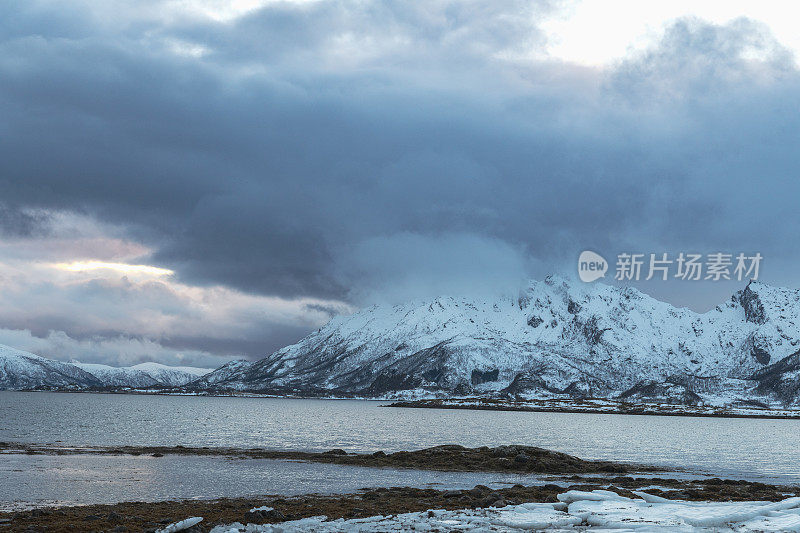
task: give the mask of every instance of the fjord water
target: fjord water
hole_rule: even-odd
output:
[[[800,420],[744,419],[596,414],[581,414],[390,408],[378,401],[96,394],[0,392],[0,441],[88,446],[149,445],[223,446],[316,451],[339,448],[354,452],[411,450],[443,444],[459,444],[470,447],[509,444],[533,445],[573,454],[586,459],[601,459],[688,468],[727,476],[780,478],[792,483],[800,483]]]
[[[341,493],[354,492],[361,488],[379,486],[401,486],[430,487],[442,490],[473,487],[476,483],[498,488],[519,483],[530,485],[542,482],[539,476],[510,474],[381,469],[266,459],[231,459],[218,457],[170,456],[155,458],[150,456],[42,455],[4,454],[0,459],[0,511],[57,505],[76,505],[133,501],[156,501],[248,496],[278,494],[286,496],[315,493]]]

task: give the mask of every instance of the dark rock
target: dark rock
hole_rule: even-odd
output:
[[[590,345],[596,345],[601,343],[603,332],[611,328],[600,328],[598,324],[599,320],[597,316],[593,315],[587,320],[580,325],[580,330]]]
[[[484,498],[480,503],[480,507],[490,507],[497,506],[496,502],[503,502],[502,496],[497,494],[493,493]]]
[[[732,299],[740,304],[744,311],[746,321],[761,325],[766,322],[766,318],[764,308],[757,293],[750,289],[750,282],[743,290],[733,295]]]
[[[499,370],[497,369],[482,371],[474,369],[471,374],[471,381],[472,385],[478,385],[484,383],[497,381],[499,374]]]
[[[514,462],[521,464],[525,464],[529,462],[530,458],[527,454],[523,453],[518,453],[514,458]]]
[[[116,524],[122,522],[123,518],[120,514],[117,513],[112,511],[106,518],[107,521],[113,524]]]
[[[490,488],[483,485],[476,485],[474,488],[469,490],[468,493],[474,497],[479,497],[491,492]]]
[[[751,349],[751,354],[756,360],[758,362],[765,365],[769,363],[771,358],[770,354],[765,350],[759,347],[754,345]]]
[[[536,328],[544,322],[543,319],[538,316],[532,316],[528,319],[527,324],[532,327]]]
[[[323,453],[326,455],[339,455],[337,456],[347,455],[347,451],[340,449],[332,449],[325,452]]]
[[[763,394],[770,394],[775,396],[786,404],[790,403],[800,395],[800,381],[796,378],[800,371],[800,351],[798,351],[770,365],[763,368],[752,375],[749,379],[753,379],[759,382],[756,391]]]

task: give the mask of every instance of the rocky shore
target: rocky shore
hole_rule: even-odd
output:
[[[545,476],[541,485],[531,486],[518,485],[496,489],[480,485],[465,490],[442,490],[402,487],[364,489],[356,493],[335,495],[315,494],[288,497],[279,495],[201,500],[150,502],[129,502],[106,505],[73,506],[0,513],[0,532],[49,532],[98,531],[120,533],[138,531],[156,532],[173,523],[192,517],[203,517],[202,521],[185,531],[209,532],[214,526],[235,523],[269,524],[324,515],[331,519],[346,519],[424,511],[431,509],[475,509],[519,504],[525,502],[555,502],[557,495],[568,490],[609,490],[626,497],[634,497],[631,491],[644,489],[650,494],[676,500],[701,501],[777,501],[800,494],[800,487],[779,486],[743,481],[712,479],[689,480],[654,477],[646,473],[659,470],[638,465],[583,460],[566,454],[527,446],[502,446],[494,448],[469,448],[453,445],[393,453],[353,454],[340,450],[317,453],[225,448],[151,447],[76,448],[26,444],[0,443],[0,453],[53,454],[114,454],[151,455],[154,461],[168,454],[302,460],[373,467],[408,468],[453,471],[541,473]]]
[[[168,455],[187,455],[241,458],[296,460],[357,466],[472,472],[506,472],[556,474],[589,473],[625,473],[660,470],[653,467],[604,461],[588,461],[567,454],[530,446],[511,446],[468,448],[456,445],[445,445],[414,451],[401,451],[389,453],[379,451],[369,454],[357,454],[335,449],[320,453],[261,449],[193,447],[177,446],[168,447],[162,446],[146,447],[130,446],[108,447],[63,447],[48,445],[9,443],[0,442],[0,453],[12,453],[61,455],[80,454],[113,455],[148,455],[156,458]]]
[[[196,500],[149,503],[140,502],[41,509],[12,513],[0,513],[0,531],[17,532],[43,531],[57,533],[80,531],[105,532],[155,532],[169,524],[191,517],[202,517],[203,521],[188,531],[205,532],[216,526],[235,522],[264,524],[324,515],[330,519],[363,517],[439,509],[471,509],[512,505],[523,502],[555,502],[558,494],[568,490],[585,490],[606,489],[627,497],[633,497],[632,490],[647,488],[648,493],[666,498],[693,501],[778,501],[800,493],[800,487],[786,487],[739,481],[712,479],[687,481],[683,480],[624,476],[597,478],[576,475],[561,479],[561,483],[538,486],[516,486],[494,490],[479,485],[467,490],[441,490],[410,488],[384,488],[366,489],[356,494],[338,495],[309,495],[290,497],[271,495],[255,498],[231,498],[203,501]],[[264,506],[268,510],[255,510]]]

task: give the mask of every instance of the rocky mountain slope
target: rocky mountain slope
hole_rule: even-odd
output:
[[[249,391],[282,394],[381,397],[406,397],[462,395],[509,396],[519,398],[572,397],[610,397],[639,401],[699,402],[746,401],[791,403],[797,400],[800,361],[800,292],[753,282],[711,311],[699,313],[660,302],[634,289],[597,284],[573,284],[553,276],[542,282],[534,281],[516,297],[491,300],[447,297],[395,306],[373,306],[352,315],[336,317],[324,327],[298,342],[256,362],[234,361],[188,385],[192,389]]]
[[[183,385],[209,372],[210,369],[187,367],[171,367],[155,363],[144,363],[130,367],[114,367],[98,364],[86,364],[75,361],[65,363],[45,358],[23,351],[0,345],[0,390],[41,389],[76,390],[118,388],[174,387]]]

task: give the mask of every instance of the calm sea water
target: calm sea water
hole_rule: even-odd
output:
[[[440,489],[470,488],[477,484],[499,487],[520,483],[530,485],[551,482],[538,476],[494,473],[444,472],[409,470],[380,469],[300,462],[257,459],[235,460],[215,457],[169,456],[158,458],[147,456],[98,456],[84,455],[62,456],[4,454],[0,456],[0,510],[16,510],[43,506],[112,503],[123,501],[157,501],[278,494],[287,496],[314,493],[348,493],[365,487],[386,486],[430,487]]]
[[[0,392],[0,441],[78,445],[164,445],[258,447],[277,449],[320,451],[336,447],[356,452],[408,450],[449,443],[471,446],[510,444],[535,445],[572,454],[588,459],[605,459],[684,468],[723,476],[800,484],[800,420],[733,419],[590,414],[536,413],[394,408],[382,407],[386,402],[338,400],[307,400],[250,398]],[[153,483],[166,491],[175,490],[175,482],[167,482],[169,467],[186,476],[193,466],[202,471],[203,458],[185,458],[155,463],[144,458],[107,458],[80,456],[52,458],[14,456],[18,464],[8,468],[10,456],[1,457],[7,472],[17,471],[16,485],[29,484],[38,499],[62,500],[58,490],[96,475],[96,470],[118,471],[116,478],[150,476],[149,469],[156,468],[160,481]],[[245,463],[220,459],[211,467],[229,472],[231,490],[219,491],[215,496],[243,494],[247,467],[263,476],[266,471],[275,478],[300,479],[281,462]],[[455,478],[434,473],[415,482],[369,468],[366,473],[354,474],[351,487],[396,484],[454,483]],[[326,465],[303,466],[309,479],[324,479]],[[202,472],[189,484],[205,495]],[[251,483],[255,494],[276,491]],[[48,485],[59,489],[46,494],[36,489]],[[308,487],[299,483],[299,492],[309,492]],[[469,487],[474,478],[459,480]],[[208,479],[223,479],[218,473]],[[191,489],[185,497],[195,497]]]

